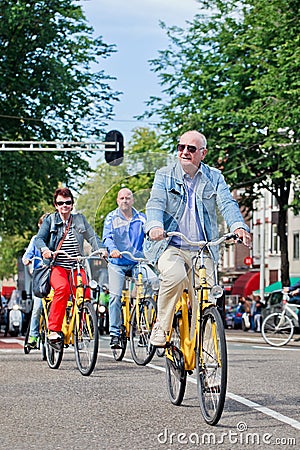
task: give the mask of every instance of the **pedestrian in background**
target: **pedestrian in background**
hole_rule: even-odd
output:
[[[28,344],[27,344],[31,349],[37,348],[37,342],[39,335],[39,331],[40,317],[42,310],[42,299],[33,295],[32,292],[33,306],[31,317]],[[32,264],[32,271],[33,271],[42,264],[42,256],[40,251],[37,247],[35,243],[36,235],[32,237],[30,242],[22,258],[22,261],[25,266]],[[40,228],[43,222],[44,218],[50,215],[46,213],[41,216],[38,222],[38,228]],[[39,259],[32,259],[34,258],[41,258]]]

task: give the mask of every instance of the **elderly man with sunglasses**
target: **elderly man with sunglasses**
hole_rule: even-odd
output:
[[[93,252],[103,247],[100,239],[92,227],[87,221],[84,215],[79,213],[72,213],[74,202],[73,195],[69,188],[59,188],[54,192],[53,201],[56,212],[48,215],[44,220],[34,242],[41,252],[44,259],[52,259],[54,253],[59,247],[71,256],[75,257],[84,255],[84,239],[91,245]],[[70,294],[70,288],[69,277],[73,263],[70,259],[63,255],[58,255],[55,259],[51,273],[50,282],[54,290],[54,293],[48,325],[49,332],[48,339],[49,343],[57,349],[63,342],[62,325],[67,304]],[[86,284],[86,276],[83,272],[83,283]]]
[[[179,297],[185,288],[189,288],[189,294],[192,290],[191,270],[191,261],[196,249],[188,246],[184,241],[176,237],[165,239],[165,232],[180,231],[192,241],[211,240],[218,238],[217,207],[231,231],[237,234],[246,245],[250,245],[251,239],[248,226],[246,225],[237,203],[233,198],[221,172],[217,169],[207,166],[203,161],[207,153],[207,144],[205,136],[197,131],[193,130],[185,133],[181,136],[177,147],[178,153],[178,161],[157,171],[155,177],[150,197],[146,209],[147,221],[145,225],[146,240],[144,247],[145,256],[152,262],[158,262],[158,269],[160,273],[160,287],[158,299],[158,319],[153,329],[150,340],[151,344],[162,348],[166,341],[166,333],[170,330],[176,303]],[[208,279],[212,274],[212,264],[207,256]],[[218,256],[218,250],[213,246],[213,257],[217,262]]]

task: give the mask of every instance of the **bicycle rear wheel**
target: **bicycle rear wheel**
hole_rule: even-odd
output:
[[[31,349],[30,350],[30,346],[28,344],[30,329],[30,319],[29,322],[25,336],[24,343],[24,352],[25,354],[29,354]]]
[[[219,420],[223,411],[225,400],[227,381],[227,353],[224,328],[221,317],[218,311],[215,307],[210,307],[205,310],[203,316],[202,327],[198,334],[198,340],[196,352],[196,368],[198,396],[202,414],[206,422],[211,425],[215,425]]]
[[[126,351],[127,343],[126,330],[124,325],[121,325],[120,336],[120,348],[116,348],[112,349],[113,356],[116,361],[120,361],[122,360],[124,356]]]
[[[84,302],[79,311],[79,324],[77,323],[74,328],[74,343],[75,355],[77,366],[82,375],[87,376],[91,374],[95,367],[97,359],[99,342],[99,334],[97,320],[97,316],[95,310],[90,302]]]
[[[266,343],[272,346],[278,347],[286,345],[291,339],[294,331],[294,327],[291,319],[287,316],[280,313],[273,313],[265,318],[262,324],[262,335]]]
[[[184,358],[182,353],[180,349],[180,333],[178,319],[175,315],[173,326],[170,342],[170,347],[166,349],[165,353],[166,359],[165,358],[166,368],[166,375],[167,387],[170,400],[172,404],[179,406],[182,402],[184,395],[186,387],[186,381],[187,373],[184,368]]]
[[[46,342],[47,330],[46,321],[44,316],[43,314],[40,323],[40,334],[39,343],[42,355],[42,360],[45,361],[47,360],[46,346]]]
[[[138,321],[136,306],[134,309],[132,315],[130,327],[130,346],[132,357],[137,365],[145,365],[151,361],[155,353],[155,347],[151,345],[149,340],[153,325],[156,321],[156,304],[150,296],[149,298],[140,300],[139,305],[139,319]]]
[[[45,332],[44,339],[46,350],[46,357],[48,365],[51,369],[58,369],[60,365],[62,360],[64,347],[63,343],[57,349],[51,346],[48,341],[47,337],[48,331],[46,323],[46,319],[44,322],[44,328]],[[47,309],[47,315],[49,318],[51,307],[51,303],[48,303],[46,307]]]
[[[51,346],[46,337],[46,355],[48,366],[52,369],[58,369],[61,363],[63,355],[63,344],[62,344],[60,349],[56,349]]]

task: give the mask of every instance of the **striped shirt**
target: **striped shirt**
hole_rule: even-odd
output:
[[[74,257],[81,256],[79,245],[72,230],[73,229],[70,229],[63,242],[60,250],[64,250],[69,256]],[[59,253],[55,261],[55,265],[56,265],[69,269],[73,267],[75,262],[71,260],[64,255]]]

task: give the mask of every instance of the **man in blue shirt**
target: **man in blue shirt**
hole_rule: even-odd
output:
[[[146,221],[145,215],[137,211],[133,206],[134,200],[133,193],[127,188],[123,188],[118,192],[117,199],[118,208],[109,213],[105,219],[103,233],[103,243],[107,248],[109,257],[108,270],[110,299],[109,304],[110,333],[111,339],[111,348],[120,348],[121,306],[121,298],[124,281],[126,274],[132,273],[132,269],[136,266],[135,262],[121,255],[121,251],[129,251],[136,257],[143,257],[143,248],[144,234],[143,227]]]
[[[217,169],[207,166],[203,161],[207,153],[207,144],[205,136],[193,129],[181,135],[177,148],[178,154],[178,161],[157,171],[155,177],[150,197],[146,208],[147,222],[145,228],[147,237],[144,248],[145,256],[152,262],[158,261],[158,269],[160,273],[160,286],[158,298],[158,320],[153,328],[150,339],[151,344],[160,347],[164,347],[166,342],[166,334],[171,328],[176,303],[184,289],[188,288],[190,297],[192,290],[191,261],[196,249],[191,247],[179,238],[165,239],[165,232],[178,231],[182,233],[191,240],[212,240],[219,237],[217,218],[217,209],[219,210],[231,231],[238,235],[247,246],[251,241],[249,229],[244,220],[237,203],[233,198],[221,172]],[[213,263],[207,258],[207,265],[208,284],[213,271]],[[211,253],[216,262],[218,258],[218,251],[214,246]]]

